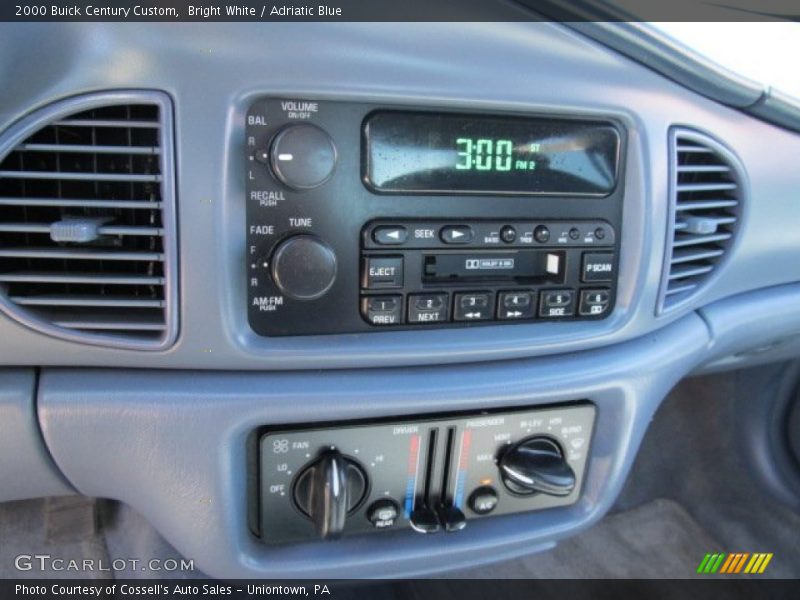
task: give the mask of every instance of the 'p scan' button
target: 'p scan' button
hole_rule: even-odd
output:
[[[583,257],[581,281],[586,282],[607,282],[612,281],[614,274],[614,254],[610,253],[585,253]]]

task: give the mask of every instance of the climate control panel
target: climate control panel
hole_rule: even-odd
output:
[[[427,534],[459,531],[473,519],[566,506],[578,501],[592,435],[595,412],[594,405],[584,402],[567,405],[518,411],[452,416],[433,419],[345,425],[313,429],[269,431],[261,436],[259,446],[259,524],[262,541],[273,544],[289,543],[392,530],[409,530]]]

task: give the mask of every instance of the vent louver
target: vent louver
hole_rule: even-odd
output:
[[[176,333],[176,246],[171,105],[163,94],[152,92],[121,92],[78,97],[50,106],[18,123],[0,137],[0,309],[30,327],[58,337],[93,344],[140,349],[163,349],[174,341]]]
[[[670,211],[670,228],[666,255],[667,260],[660,298],[659,312],[668,311],[692,299],[712,277],[728,254],[734,241],[744,198],[744,171],[737,158],[722,145],[705,135],[690,130],[676,129],[671,132],[670,146],[671,162]]]

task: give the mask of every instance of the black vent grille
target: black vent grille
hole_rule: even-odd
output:
[[[164,165],[172,162],[163,160],[165,128],[163,103],[134,102],[94,107],[60,117],[42,125],[16,145],[0,162],[0,282],[7,302],[21,309],[24,322],[46,324],[97,343],[118,341],[142,347],[163,345],[173,333],[169,309],[168,262],[171,258],[168,245],[173,233],[165,228],[166,201],[172,202],[172,193],[166,193]]]
[[[690,299],[708,280],[726,256],[735,237],[742,201],[742,173],[737,160],[725,149],[716,142],[698,133],[686,130],[673,131],[672,144],[672,195],[671,199],[672,229],[667,255],[668,259],[661,301],[662,310],[670,309]]]

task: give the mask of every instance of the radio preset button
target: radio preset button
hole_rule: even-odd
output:
[[[478,321],[491,319],[494,311],[494,294],[490,292],[470,292],[468,293],[459,293],[455,294],[454,307],[454,320],[459,321]]]
[[[405,227],[401,226],[380,226],[373,229],[372,236],[374,242],[381,245],[402,245],[407,239],[408,233]]]
[[[316,126],[306,123],[288,126],[279,132],[272,143],[270,154],[270,163],[273,171],[277,178],[288,186],[300,190],[311,189],[319,186],[329,179],[335,168],[337,153],[332,139],[325,131]]]
[[[366,257],[364,263],[364,273],[363,286],[367,289],[383,289],[402,288],[403,284],[403,256],[395,257]]]
[[[534,317],[535,305],[535,292],[529,291],[511,291],[507,292],[500,292],[498,298],[498,303],[497,318],[501,320],[514,320],[529,319]]]
[[[546,290],[541,292],[541,297],[539,315],[545,318],[559,318],[568,317],[574,315],[575,307],[575,292],[572,290]]]
[[[614,274],[614,253],[586,253],[583,255],[581,281],[586,282],[608,282],[612,281]]]
[[[594,289],[590,290],[582,290],[580,294],[579,309],[580,316],[599,316],[603,315],[608,311],[610,304],[610,292],[606,289]]]
[[[408,301],[408,321],[411,323],[431,323],[446,322],[449,317],[449,312],[448,307],[449,299],[447,293],[440,294],[426,294],[410,295]]]
[[[471,242],[474,236],[472,229],[468,226],[444,226],[440,232],[440,239],[446,244],[465,244]]]
[[[365,319],[372,325],[394,325],[402,323],[402,296],[370,296],[362,298],[362,313]]]

